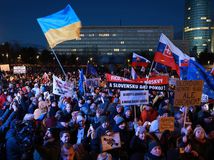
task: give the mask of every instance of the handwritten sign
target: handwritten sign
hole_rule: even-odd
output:
[[[174,131],[174,117],[161,117],[159,121],[159,128],[160,132],[162,132],[166,130],[173,131]]]
[[[203,85],[203,81],[201,80],[195,80],[191,81],[183,80],[179,80],[177,81],[176,82],[176,87],[174,99],[174,106],[189,106],[200,105],[201,101],[202,91]]]
[[[105,135],[101,137],[102,149],[102,151],[105,151],[117,148],[120,148],[121,146],[120,136],[118,132],[116,133],[114,133],[108,136],[109,135]]]

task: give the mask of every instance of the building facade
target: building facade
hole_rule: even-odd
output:
[[[86,26],[81,29],[80,39],[77,40],[67,41],[60,44],[55,47],[55,51],[59,54],[65,54],[88,55],[95,55],[93,54],[102,55],[123,55],[128,53],[146,51],[155,51],[157,47],[159,39],[161,33],[164,33],[169,39],[173,39],[173,34],[174,34],[172,26],[104,26],[90,26]]]
[[[212,33],[214,29],[213,25],[212,14],[212,4],[211,0],[185,0],[185,7],[184,34],[184,39],[189,41],[189,46],[190,50],[195,51],[199,56],[199,53],[205,51],[205,50],[212,51],[213,51],[212,43]]]

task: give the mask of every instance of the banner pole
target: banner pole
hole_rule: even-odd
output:
[[[152,70],[152,68],[154,64],[154,60],[153,60],[149,71],[148,76],[149,77]]]
[[[62,71],[66,79],[67,76],[58,58],[54,50],[51,48],[51,50],[53,53]]]
[[[186,121],[187,113],[187,107],[185,105],[185,108],[184,113],[185,111],[184,116],[184,123],[183,127],[185,128]]]
[[[136,110],[136,106],[134,106],[134,121],[137,121]]]

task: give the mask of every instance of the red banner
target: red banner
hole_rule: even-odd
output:
[[[120,82],[133,83],[142,84],[157,85],[168,85],[169,83],[169,77],[167,76],[158,76],[146,78],[136,79],[138,80],[132,80],[122,77],[114,75],[108,74],[107,72],[106,77],[107,82]]]

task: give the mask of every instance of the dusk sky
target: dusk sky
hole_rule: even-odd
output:
[[[121,20],[123,26],[132,25],[163,25],[163,26],[167,25],[174,26],[176,32],[181,31],[183,26],[184,10],[184,0],[115,0],[18,0],[1,0],[0,7],[0,42],[12,41],[16,41],[20,43],[28,44],[32,44],[47,45],[46,40],[36,20],[37,18],[46,16],[56,12],[64,8],[68,4],[70,4],[77,14],[81,21],[83,26],[105,26],[112,26],[119,25]]]

